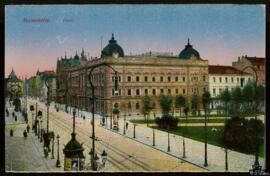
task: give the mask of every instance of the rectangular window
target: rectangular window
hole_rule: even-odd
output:
[[[146,75],[144,78],[145,83],[146,82],[148,81],[148,77]]]
[[[185,77],[182,78],[183,82],[185,82]]]
[[[195,87],[194,89],[194,93],[196,94],[197,93],[197,89]]]
[[[155,77],[152,77],[152,81],[155,82]]]
[[[128,82],[131,82],[131,76],[128,76],[127,79]]]
[[[203,81],[205,81],[205,76],[203,76]]]
[[[160,94],[163,94],[164,92],[164,90],[162,89],[160,89]]]
[[[160,80],[160,82],[163,82],[163,77],[161,75]]]
[[[119,96],[121,96],[121,89],[119,89],[118,92],[119,92]]]
[[[175,93],[178,94],[178,89],[175,89]]]
[[[171,89],[168,89],[168,94],[171,94]]]
[[[176,75],[175,80],[175,82],[178,82],[178,77]]]
[[[237,78],[237,83],[239,83],[239,78]]]
[[[171,77],[169,75],[168,77],[168,82],[172,81],[171,80]]]
[[[213,88],[213,93],[214,97],[216,94],[216,90],[217,89]]]
[[[185,94],[185,88],[183,88],[183,94]]]
[[[227,83],[228,82],[228,78],[226,76],[225,78],[225,82]]]
[[[140,94],[140,90],[138,89],[136,89],[136,95],[139,96]]]
[[[233,83],[234,82],[234,78],[232,76],[231,78],[231,82]]]
[[[220,94],[222,92],[222,88],[220,88],[219,90]]]
[[[207,89],[203,88],[203,92],[207,91],[205,90]]]
[[[156,95],[156,90],[154,89],[152,89],[152,94],[155,95]]]
[[[213,82],[216,82],[216,80],[214,76],[213,78]]]
[[[114,89],[112,89],[112,96],[114,96]]]
[[[222,82],[222,78],[220,76],[219,78],[220,84]]]
[[[128,89],[128,96],[131,96],[131,89]]]
[[[138,76],[136,76],[136,82],[139,82],[140,81],[140,77]]]
[[[145,95],[148,95],[148,89],[145,89]]]
[[[121,82],[121,76],[118,76],[118,82]]]
[[[114,76],[112,76],[112,82],[114,82]]]

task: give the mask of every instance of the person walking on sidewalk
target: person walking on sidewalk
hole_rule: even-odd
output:
[[[27,131],[29,134],[30,127],[28,123],[27,127]]]
[[[126,122],[126,130],[128,130],[128,122]]]
[[[27,134],[26,130],[24,130],[23,135],[25,139],[27,138]]]

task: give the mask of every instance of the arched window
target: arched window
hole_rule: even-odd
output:
[[[136,109],[140,109],[140,106],[138,102],[136,104]]]
[[[131,106],[131,102],[129,102],[128,104],[128,108],[130,111],[132,107]]]

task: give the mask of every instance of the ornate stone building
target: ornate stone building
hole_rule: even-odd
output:
[[[121,113],[132,114],[136,114],[140,113],[141,99],[146,95],[150,96],[153,101],[155,101],[156,108],[153,110],[158,114],[160,111],[158,100],[159,94],[171,95],[174,97],[177,95],[182,95],[188,98],[190,106],[190,98],[192,94],[202,95],[204,91],[208,90],[208,61],[201,58],[199,52],[195,50],[189,42],[181,52],[178,57],[166,56],[125,56],[124,52],[112,35],[112,37],[107,46],[102,50],[101,57],[76,66],[67,68],[65,72],[67,76],[68,96],[67,100],[69,105],[74,106],[76,105],[83,109],[91,109],[91,104],[88,98],[82,98],[91,96],[91,88],[88,79],[89,72],[93,66],[105,63],[113,67],[119,74],[119,96],[114,95],[114,72],[110,68],[103,66],[97,67],[93,72],[93,81],[96,88],[95,96],[106,100],[96,100],[96,113],[100,113],[105,112],[105,115],[110,115],[112,108],[115,103],[119,103]]]
[[[57,102],[60,103],[67,103],[68,89],[68,85],[67,87],[68,81],[68,74],[67,70],[70,68],[78,66],[81,64],[84,64],[86,61],[86,57],[84,53],[84,50],[82,49],[81,57],[78,56],[77,51],[76,54],[74,57],[67,58],[66,54],[65,57],[60,59],[58,57],[57,61],[56,72],[57,83],[56,81],[57,97]]]
[[[265,86],[265,58],[259,57],[248,57],[247,55],[245,56],[238,57],[238,60],[234,62],[232,62],[232,66],[240,70],[244,69],[246,66],[250,66],[254,68],[256,70],[258,78],[258,84],[261,85]],[[254,71],[251,70],[253,69],[248,68],[244,71],[252,74],[255,80],[255,75]]]
[[[6,93],[10,95],[8,96],[12,99],[16,97],[18,97],[22,96],[23,90],[23,81],[18,78],[13,69],[12,67],[12,70],[7,79],[6,80]]]

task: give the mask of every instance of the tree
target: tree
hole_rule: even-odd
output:
[[[149,96],[144,96],[142,100],[142,103],[141,112],[144,116],[147,121],[147,127],[148,125],[148,117],[150,112],[153,108],[151,100]],[[147,120],[146,118],[147,116]]]
[[[198,95],[194,94],[193,93],[191,100],[191,102],[192,114],[195,115],[198,109],[199,98]]]
[[[207,115],[207,109],[209,105],[211,99],[210,97],[210,93],[207,91],[203,93],[202,97],[202,101],[205,115],[205,126],[204,130],[205,136],[205,160],[204,165],[205,167],[208,166],[207,159],[207,121],[206,123]]]
[[[232,102],[229,110],[229,114],[231,114],[233,116],[240,116],[241,112],[240,113],[240,108],[243,101],[242,93],[242,89],[241,91],[240,87],[237,87],[231,91],[231,98]]]
[[[228,117],[228,105],[231,99],[231,95],[229,91],[227,90],[229,89],[225,89],[220,95],[219,97],[222,102],[224,103],[226,118]],[[225,148],[225,169],[227,172],[228,168],[228,151],[226,146]]]
[[[242,91],[242,96],[244,101],[243,104],[243,113],[246,114],[252,114],[255,112],[253,111],[254,107],[255,91],[256,87],[251,83],[250,83],[246,85],[245,86]]]
[[[174,118],[173,116],[169,114],[171,110],[173,100],[171,96],[166,96],[162,94],[161,94],[159,98],[159,102],[162,112],[162,117],[160,118],[156,118],[155,120],[157,124],[159,127],[167,129],[167,128],[172,129],[177,129],[178,119],[179,118]]]
[[[161,94],[159,98],[159,103],[162,111],[162,115],[169,114],[170,110],[171,110],[172,104],[173,101],[171,96],[168,96]]]
[[[181,95],[177,95],[175,98],[175,107],[178,108],[179,108],[180,112],[180,117],[181,115],[181,107],[184,107],[186,102],[185,97]]]

